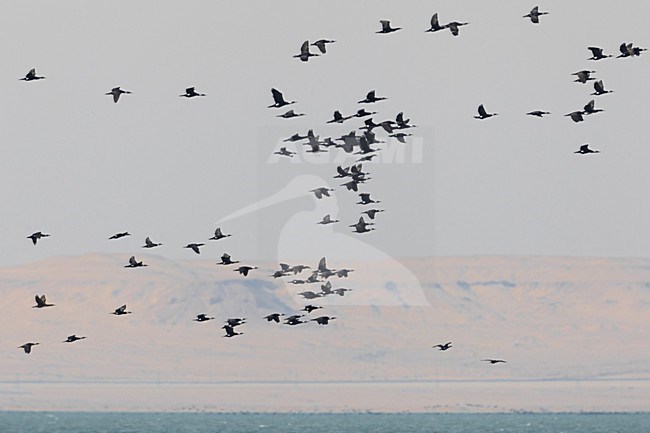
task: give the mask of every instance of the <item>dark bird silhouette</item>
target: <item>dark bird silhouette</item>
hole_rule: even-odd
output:
[[[222,328],[225,330],[226,334],[224,337],[229,337],[227,338],[233,337],[239,335],[243,335],[243,332],[236,332],[232,326],[228,325],[224,325]]]
[[[331,40],[321,39],[311,44],[311,46],[315,46],[319,49],[322,54],[326,54],[326,45],[329,44],[337,42],[333,40]]]
[[[333,294],[334,293],[340,296],[344,296],[345,292],[352,291],[352,289],[342,288],[338,288],[334,290],[333,289]]]
[[[263,317],[268,321],[274,321],[277,323],[281,322],[280,321],[280,317],[285,315],[282,313],[273,313]]]
[[[582,111],[575,111],[565,115],[566,116],[570,117],[576,123],[584,121],[583,115]]]
[[[221,258],[222,262],[216,264],[223,265],[229,265],[239,263],[239,261],[232,261],[230,255],[226,253],[224,253]]]
[[[483,104],[479,105],[478,110],[479,116],[474,116],[475,119],[479,119],[481,120],[498,115],[498,113],[487,113],[485,109]]]
[[[129,264],[124,266],[128,268],[141,267],[147,266],[145,263],[144,265],[142,261],[139,261],[141,262],[136,261],[135,257],[133,256],[131,256],[129,260]]]
[[[404,115],[402,111],[396,115],[396,129],[405,129],[414,127],[417,125],[410,125],[409,123],[410,119],[404,119]]]
[[[37,342],[37,343],[28,342],[18,347],[18,348],[23,349],[25,354],[30,354],[33,346],[41,344]]]
[[[282,93],[274,88],[270,89],[275,103],[267,107],[270,108],[279,108],[288,105],[293,104],[297,101],[291,101],[287,102],[284,98]]]
[[[359,194],[361,201],[356,203],[356,204],[360,204],[365,205],[373,203],[381,203],[381,201],[376,201],[371,199],[370,197],[370,193],[363,193]]]
[[[308,61],[310,57],[319,56],[319,54],[315,54],[310,52],[309,49],[309,45],[310,47],[308,40],[303,42],[300,49],[300,54],[295,55],[292,57],[297,58],[299,58],[301,61],[306,62]]]
[[[364,217],[360,217],[358,222],[353,225],[348,226],[350,227],[354,227],[356,233],[365,233],[375,229],[373,228],[367,228],[367,226],[372,225],[374,224],[372,223],[366,223],[363,218]]]
[[[199,246],[200,247],[205,245],[202,243],[190,243],[183,247],[184,248],[188,248],[193,250],[196,254],[200,254]]]
[[[346,279],[349,275],[349,273],[355,271],[351,269],[341,269],[337,271],[336,271],[335,275],[340,278],[345,277]]]
[[[184,97],[189,98],[200,96],[206,96],[206,95],[201,93],[197,93],[195,90],[195,87],[190,87],[186,89],[184,94],[179,95],[180,97]]]
[[[391,33],[399,30],[402,28],[392,28],[390,25],[390,21],[388,20],[380,20],[380,23],[382,27],[380,31],[379,31],[375,33],[384,34]]]
[[[347,120],[352,118],[352,116],[349,116],[345,117],[339,112],[341,111],[336,110],[333,115],[333,119],[326,122],[327,123],[342,123]]]
[[[593,80],[595,80],[595,78],[591,77],[591,74],[596,72],[595,71],[583,70],[577,72],[572,74],[573,75],[577,76],[576,80],[573,81],[575,82],[579,82],[584,84],[588,81]]]
[[[594,153],[598,153],[601,151],[589,149],[588,144],[585,144],[580,146],[579,150],[578,150],[573,153],[583,154]]]
[[[117,233],[113,235],[108,238],[109,240],[113,240],[121,238],[126,236],[130,236],[130,233],[126,232],[120,232],[122,233]]]
[[[339,222],[339,220],[332,220],[329,213],[323,217],[322,221],[321,221],[316,224],[328,225],[326,224],[331,224]]]
[[[215,233],[214,236],[209,239],[210,240],[219,240],[228,237],[232,236],[232,234],[223,234],[221,230],[221,228],[217,228],[214,233]]]
[[[86,338],[87,337],[83,336],[80,337],[73,334],[73,335],[68,336],[64,343],[72,343],[76,341],[81,340]]]
[[[322,199],[324,195],[325,196],[327,197],[331,197],[329,193],[329,192],[334,191],[333,189],[329,189],[325,187],[321,187],[316,189],[309,191],[314,193],[317,199]]]
[[[595,92],[590,95],[596,95],[596,96],[614,92],[611,90],[606,90],[605,88],[602,80],[598,80],[594,82],[594,86]]]
[[[337,318],[334,316],[321,316],[310,320],[312,321],[316,321],[319,325],[327,325],[330,323],[328,322]]]
[[[629,57],[640,56],[643,51],[647,51],[647,49],[633,46],[633,43],[625,43],[625,42],[620,45],[619,50],[621,53],[617,58]]]
[[[46,301],[46,297],[44,294],[40,296],[39,295],[35,295],[35,297],[36,305],[31,308],[42,308],[54,306],[54,304],[48,304]]]
[[[288,270],[294,273],[294,275],[296,275],[300,273],[304,270],[307,269],[311,269],[310,266],[302,265],[295,265],[288,269]]]
[[[105,95],[112,95],[114,103],[118,102],[121,95],[124,94],[130,94],[133,92],[129,91],[123,90],[119,87],[114,87],[116,88],[111,89],[111,91],[106,93]]]
[[[452,343],[450,342],[446,342],[448,343],[435,345],[434,344],[433,348],[439,348],[440,351],[445,351],[452,347]]]
[[[126,304],[125,304],[114,310],[114,312],[110,314],[118,315],[122,315],[131,314],[131,311],[126,311],[127,307]]]
[[[36,232],[27,237],[27,238],[32,240],[34,246],[35,245],[36,245],[38,240],[45,237],[49,237],[51,235],[43,233],[39,231],[40,232]]]
[[[600,60],[605,58],[612,57],[611,55],[607,55],[603,54],[603,49],[598,47],[588,47],[588,48],[592,53],[592,57],[587,59],[588,60]]]
[[[322,309],[322,307],[320,306],[316,306],[309,304],[299,311],[307,311],[305,312],[310,313],[313,311],[318,309]]]
[[[587,115],[596,113],[604,111],[604,110],[595,108],[595,100],[592,99],[592,100],[587,103],[583,108],[583,114]]]
[[[232,270],[238,272],[242,275],[246,277],[250,271],[254,269],[258,269],[257,267],[245,266],[241,266],[236,269]]]
[[[491,364],[504,363],[508,362],[507,361],[499,359],[482,359],[481,361],[489,362]]]
[[[292,326],[301,324],[308,323],[307,321],[303,321],[299,318],[304,317],[304,315],[292,315],[285,319],[284,323]]]
[[[197,316],[193,321],[202,322],[215,319],[213,318],[215,317],[208,317],[206,314],[203,313],[199,314]]]
[[[370,209],[372,210],[367,210],[363,212],[361,212],[367,214],[370,219],[373,220],[375,219],[375,215],[378,213],[386,211],[382,209]]]
[[[430,24],[430,28],[424,32],[436,32],[445,29],[445,26],[441,26],[439,23],[438,17],[438,13],[434,13],[431,18]]]
[[[358,117],[359,118],[369,116],[376,114],[376,112],[369,112],[364,109],[360,109],[355,113],[354,117]]]
[[[392,134],[388,136],[398,139],[397,140],[397,141],[403,144],[407,144],[406,143],[405,137],[412,136],[412,134],[403,133],[399,132],[401,133]]]
[[[283,140],[283,142],[293,142],[302,140],[308,137],[307,135],[303,136],[298,133],[295,134],[288,138]]]
[[[318,293],[316,293],[312,291],[304,291],[297,294],[302,296],[306,299],[315,299],[321,297],[322,295]]]
[[[321,285],[321,293],[319,293],[323,296],[334,294],[332,291],[332,285],[330,281],[327,281],[325,284]]]
[[[153,248],[162,245],[161,243],[155,243],[151,241],[149,237],[146,237],[145,241],[145,245],[141,246],[144,248]]]
[[[230,318],[225,321],[226,325],[229,326],[235,327],[246,323],[246,318]]]
[[[458,36],[459,34],[459,27],[464,26],[470,24],[467,22],[458,22],[454,21],[447,24],[445,27],[449,28],[453,36]]]
[[[306,114],[304,113],[294,113],[296,112],[292,109],[280,115],[279,115],[275,117],[287,118],[291,118],[303,116]]]
[[[24,77],[19,79],[19,80],[30,81],[44,79],[47,77],[42,76],[38,76],[37,77],[35,68],[32,68]]]
[[[548,14],[548,12],[540,12],[538,6],[535,6],[530,12],[529,14],[523,16],[523,18],[530,18],[531,22],[538,24],[539,22],[539,16]]]
[[[542,117],[545,115],[548,115],[552,113],[545,111],[536,110],[526,113],[526,114],[531,116]]]
[[[382,100],[386,100],[388,98],[384,97],[377,97],[376,95],[376,91],[374,90],[370,90],[372,91],[368,92],[365,99],[358,101],[358,103],[374,103]]]
[[[274,152],[274,154],[282,156],[292,157],[297,153],[295,152],[290,151],[285,147],[281,147],[278,151]]]

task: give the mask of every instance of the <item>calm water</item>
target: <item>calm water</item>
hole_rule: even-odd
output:
[[[55,433],[191,433],[244,433],[251,432],[296,433],[362,433],[366,432],[379,433],[471,433],[650,433],[650,414],[216,414],[166,413],[162,414],[140,413],[0,412],[0,433],[40,432]]]

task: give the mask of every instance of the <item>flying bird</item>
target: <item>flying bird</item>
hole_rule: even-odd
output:
[[[224,325],[222,328],[225,330],[226,334],[224,337],[229,337],[227,338],[233,337],[239,335],[243,335],[243,332],[236,332],[232,326],[228,325]]]
[[[371,199],[370,197],[370,193],[363,193],[359,194],[361,201],[356,203],[356,204],[360,204],[365,205],[373,203],[381,203],[381,201],[376,201]]]
[[[241,266],[236,269],[232,270],[238,272],[242,275],[246,277],[250,271],[254,269],[258,269],[257,267],[245,266]]]
[[[538,110],[536,110],[526,113],[526,114],[531,116],[542,117],[545,115],[547,115],[551,114],[550,112]]]
[[[573,153],[583,154],[594,153],[598,153],[601,151],[597,150],[593,150],[588,147],[590,145],[588,144],[583,144],[585,145],[581,145],[579,149]]]
[[[539,16],[548,14],[548,12],[540,12],[538,6],[535,6],[530,12],[529,14],[523,16],[523,18],[530,18],[531,22],[538,24],[539,22]]]
[[[339,222],[339,220],[332,220],[329,213],[323,217],[322,221],[321,221],[316,224],[328,225],[326,224],[331,224]]]
[[[277,116],[275,117],[288,118],[286,119],[291,118],[303,116],[306,114],[304,113],[297,113],[292,109],[284,113]]]
[[[230,318],[225,321],[226,325],[229,326],[235,327],[246,323],[246,318]]]
[[[32,68],[24,77],[19,79],[19,80],[30,81],[43,79],[47,78],[43,76],[38,76],[37,77],[35,68]]]
[[[200,247],[205,245],[202,243],[190,243],[183,247],[184,248],[188,248],[193,250],[196,254],[200,254],[199,246]]]
[[[326,45],[329,44],[337,42],[333,40],[321,39],[311,44],[311,46],[315,46],[319,49],[322,54],[326,54]]]
[[[481,361],[489,362],[491,364],[504,363],[508,362],[507,361],[499,359],[482,359]]]
[[[382,27],[380,31],[379,31],[375,33],[384,34],[391,33],[399,30],[402,28],[392,28],[390,25],[390,21],[388,20],[380,20],[380,23]]]
[[[263,317],[268,321],[274,321],[277,323],[281,322],[280,321],[280,317],[285,315],[282,313],[273,313]]]
[[[327,325],[330,323],[328,322],[337,318],[335,317],[325,316],[321,316],[310,320],[311,321],[315,321],[320,325]]]
[[[445,351],[452,347],[452,343],[450,342],[446,342],[448,343],[435,345],[434,344],[433,348],[439,348],[440,351]]]
[[[230,255],[226,253],[224,253],[221,258],[222,262],[216,264],[221,265],[227,265],[239,263],[239,261],[232,261]]]
[[[367,214],[370,219],[373,220],[374,220],[377,213],[383,212],[386,210],[380,209],[370,209],[372,210],[367,210],[363,212],[361,212]]]
[[[26,354],[30,354],[33,346],[41,344],[37,342],[37,343],[28,342],[18,347],[18,348],[23,349],[24,353]]]
[[[321,187],[316,189],[309,191],[314,193],[317,199],[322,199],[324,195],[325,196],[327,197],[331,197],[329,193],[329,192],[334,191],[333,189],[329,189],[325,187]]]
[[[483,104],[479,105],[478,110],[479,116],[474,116],[475,119],[479,119],[481,120],[498,115],[498,113],[487,113],[485,109]]]
[[[300,54],[295,55],[292,57],[297,58],[299,58],[301,61],[306,62],[308,61],[310,57],[319,56],[319,54],[315,54],[310,52],[309,49],[309,45],[310,47],[308,40],[305,40],[301,46],[300,50]]]
[[[439,23],[438,17],[438,13],[434,13],[431,18],[430,25],[431,23],[430,29],[429,29],[424,32],[437,32],[437,31],[445,29],[445,26],[441,26]]]
[[[108,238],[109,240],[113,240],[121,238],[126,236],[130,236],[130,233],[126,232],[120,232],[122,233],[117,233],[113,235]]]
[[[147,266],[145,263],[144,265],[142,261],[139,261],[141,262],[136,261],[135,257],[133,256],[131,256],[129,260],[129,264],[124,266],[128,268],[141,267]]]
[[[232,236],[232,234],[223,234],[221,230],[221,228],[217,228],[214,233],[214,236],[209,239],[210,240],[219,240],[228,237]]]
[[[588,114],[593,114],[595,113],[604,111],[605,110],[595,108],[595,100],[591,99],[583,108],[583,114],[590,115]]]
[[[576,80],[573,81],[575,82],[579,82],[585,84],[587,81],[594,80],[596,79],[592,77],[591,78],[591,74],[596,72],[597,71],[582,70],[572,74],[573,75],[577,76]]]
[[[126,304],[125,304],[114,310],[114,312],[110,314],[118,315],[122,315],[131,314],[131,312],[130,311],[126,311],[127,307]]]
[[[114,87],[116,88],[111,89],[111,91],[106,93],[105,95],[112,95],[114,103],[118,102],[121,95],[124,94],[130,94],[133,92],[129,91],[123,90],[119,87]]]
[[[62,342],[67,343],[72,343],[76,341],[81,340],[86,338],[87,337],[83,336],[80,337],[73,334],[73,335],[68,336],[66,340]]]
[[[36,232],[27,237],[27,238],[32,240],[34,246],[35,245],[36,245],[38,240],[45,237],[49,237],[51,235],[43,233],[39,231],[40,232]]]
[[[571,118],[575,123],[581,122],[584,120],[582,111],[575,111],[564,115]]]
[[[35,297],[36,305],[31,308],[42,308],[54,306],[56,304],[48,304],[46,301],[46,297],[43,293],[43,295],[35,295]]]
[[[282,156],[292,157],[296,154],[298,153],[290,151],[285,147],[281,147],[278,151],[274,152],[274,154]]]
[[[206,96],[206,94],[198,93],[195,91],[195,87],[190,87],[186,89],[184,94],[179,95],[180,97],[184,97],[189,98],[200,96]]]
[[[607,55],[603,54],[603,49],[598,47],[594,47],[592,46],[587,48],[592,52],[592,57],[587,59],[588,60],[600,60],[605,58],[612,57],[611,55]]]
[[[151,241],[149,237],[146,237],[145,241],[145,245],[142,246],[142,248],[153,248],[162,245],[161,243],[155,243]]]
[[[333,114],[333,119],[330,120],[325,123],[342,123],[347,120],[352,118],[354,116],[349,116],[345,117],[339,112],[341,111],[336,110]]]
[[[203,313],[199,314],[197,316],[193,321],[202,322],[215,319],[213,318],[215,317],[208,317],[206,314]]]
[[[270,108],[279,108],[288,105],[293,104],[297,101],[291,101],[287,102],[284,98],[282,93],[274,88],[270,89],[275,103],[267,107]]]
[[[605,90],[605,88],[602,80],[598,80],[594,82],[594,86],[595,92],[590,95],[595,95],[597,96],[614,92],[611,90]]]
[[[367,228],[367,226],[372,225],[374,224],[372,223],[366,223],[363,218],[364,217],[360,217],[358,222],[353,225],[348,226],[350,227],[354,227],[356,233],[363,233],[368,232],[372,230],[374,230],[374,228]]]
[[[310,313],[313,311],[318,309],[322,309],[322,307],[320,306],[316,306],[309,304],[299,311],[307,311],[305,312]]]
[[[459,27],[464,26],[470,24],[467,22],[458,22],[454,21],[447,24],[445,27],[449,28],[453,36],[458,36],[459,34]]]
[[[358,103],[374,103],[382,100],[386,100],[388,98],[384,97],[377,97],[376,95],[376,91],[374,90],[370,90],[372,91],[368,92],[365,99],[358,101]]]

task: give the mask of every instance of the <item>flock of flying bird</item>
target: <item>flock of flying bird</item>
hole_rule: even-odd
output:
[[[322,140],[311,129],[304,135],[297,133],[283,141],[291,143],[303,142],[307,153],[327,152],[330,148],[339,149],[349,154],[358,155],[356,162],[348,167],[337,166],[334,178],[347,180],[341,186],[347,190],[356,192],[371,179],[361,164],[371,161],[382,150],[371,146],[385,143],[377,138],[375,130],[382,131],[404,145],[410,134],[403,132],[415,126],[400,111],[393,120],[385,120],[375,124],[373,117],[377,112],[360,108],[354,113],[345,116],[338,110],[334,110],[332,118],[326,124],[339,124],[356,119],[364,119],[364,125],[338,138],[327,137]],[[289,265],[281,262],[280,269],[271,274],[272,278],[294,277],[286,282],[294,285],[320,283],[320,292],[311,290],[297,293],[308,301],[334,295],[342,296],[352,290],[344,287],[333,288],[330,277],[346,278],[353,269],[329,269],[324,256],[309,277],[302,279],[294,278],[311,267],[304,265]],[[313,322],[325,326],[338,317],[325,315],[309,319],[309,314],[323,307],[309,304],[295,314],[271,313],[261,319],[269,322],[282,323],[292,326]],[[299,54],[292,56],[304,62],[327,53],[327,46],[337,41],[327,39],[321,39],[311,44],[307,40],[302,43]],[[363,211],[357,222],[349,225],[355,233],[365,233],[375,230],[373,222],[366,222],[363,215],[374,221],[377,215],[386,210],[374,207]],[[447,29],[454,37],[459,36],[459,28],[470,24],[466,22],[451,21],[442,25],[436,12],[430,19],[430,28],[424,32],[433,33]],[[606,89],[602,80],[596,80],[592,75],[596,71],[582,70],[573,74],[576,82],[584,84],[594,80],[594,97],[614,92]],[[565,115],[575,122],[583,122],[586,116],[604,111],[595,107],[595,99],[591,99],[582,109]],[[222,326],[227,338],[242,335],[236,328],[247,323],[245,318],[228,318]],[[618,58],[632,58],[641,55],[646,49],[635,46],[631,43],[622,43],[619,48]],[[270,90],[274,102],[267,108],[282,108],[296,103],[296,101],[287,101],[281,92],[274,88]],[[377,96],[376,90],[371,90],[357,104],[373,104],[386,100],[385,96]],[[310,190],[318,200],[329,198],[334,190],[325,186]],[[599,61],[613,56],[604,53],[603,49],[591,46],[587,48],[593,55],[588,60]],[[358,204],[364,207],[380,203],[367,192],[360,192]],[[389,20],[381,20],[379,34],[388,34],[400,31],[401,27],[392,27]],[[539,16],[548,15],[536,6],[523,18],[529,18],[532,23],[539,24]],[[117,103],[122,95],[133,93],[118,86],[106,93]],[[39,309],[55,306],[47,301],[45,295],[36,295],[34,308]],[[206,97],[205,93],[198,93],[194,87],[188,87],[180,98]],[[499,114],[488,112],[481,103],[476,119],[484,120]],[[218,265],[228,266],[240,263],[224,252]],[[38,76],[35,69],[31,69],[21,80],[28,81],[43,80],[45,76]],[[245,265],[232,269],[245,277],[258,267]],[[298,153],[283,146],[273,154],[290,158]],[[39,231],[27,236],[35,245],[49,234]],[[148,266],[131,255],[125,267],[131,268]],[[183,246],[198,255],[205,244],[194,242]],[[287,119],[305,116],[290,109],[276,117]],[[341,222],[327,214],[317,224],[322,226]],[[217,228],[210,240],[217,241],[231,236]],[[121,316],[131,314],[125,303],[110,314]],[[28,355],[39,342],[28,342],[18,347]],[[162,245],[146,237],[142,248],[151,249]],[[583,154],[600,152],[584,144],[575,153]],[[201,312],[193,320],[197,322],[206,322],[215,318]],[[87,338],[73,333],[62,342],[71,343]],[[535,110],[525,114],[541,118],[551,113],[547,111]],[[440,351],[446,351],[452,347],[452,342],[432,346]],[[110,235],[109,240],[116,240],[130,235],[129,231]],[[501,359],[486,358],[481,360],[491,364],[506,363]],[[320,54],[310,52],[312,46],[319,50]]]

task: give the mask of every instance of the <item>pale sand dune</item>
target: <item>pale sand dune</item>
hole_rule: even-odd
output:
[[[60,408],[115,407],[122,401],[114,385],[78,384],[74,393],[59,392],[54,385],[29,385],[25,382],[198,382],[395,381],[435,381],[426,385],[390,386],[391,392],[365,385],[359,387],[371,397],[367,404],[355,397],[354,385],[345,385],[344,400],[331,396],[337,411],[346,407],[362,410],[378,408],[426,407],[433,389],[450,389],[443,402],[433,399],[434,407],[487,403],[490,394],[499,408],[543,408],[565,404],[578,410],[605,410],[608,404],[628,410],[650,409],[649,393],[640,393],[650,379],[649,352],[650,260],[548,257],[461,257],[399,260],[416,280],[431,306],[374,305],[367,300],[369,290],[388,289],[397,300],[401,295],[400,278],[383,272],[390,262],[340,263],[328,257],[328,265],[355,269],[348,279],[331,278],[334,287],[345,286],[354,290],[346,295],[308,301],[326,307],[316,312],[339,317],[326,327],[313,323],[292,327],[269,323],[260,318],[273,311],[293,313],[308,302],[294,295],[301,290],[319,290],[319,285],[286,285],[267,276],[278,264],[254,264],[262,268],[244,279],[227,267],[215,266],[215,260],[171,261],[151,254],[137,257],[150,265],[146,268],[125,269],[126,257],[110,255],[88,255],[76,257],[59,257],[19,267],[0,269],[2,359],[0,405],[9,408],[45,408],[48,403]],[[231,384],[242,393],[241,400],[211,400],[214,388],[187,385],[188,394],[195,388],[196,405],[221,411],[215,401],[235,410],[290,409],[270,397],[284,392],[282,387],[259,398]],[[135,402],[128,407],[178,408],[193,400],[181,393],[167,401],[155,396],[155,385],[130,385],[128,393]],[[523,385],[489,382],[490,393],[480,384],[434,383],[438,380],[522,380],[568,380],[574,387],[556,382],[527,382]],[[219,327],[227,317],[248,317],[250,322],[237,329],[245,334],[228,340]],[[293,409],[310,410],[328,400],[310,400],[309,386],[300,386],[301,403]],[[624,382],[598,382],[585,393],[577,379],[635,379]],[[35,294],[42,293],[56,306],[39,310],[31,308]],[[16,347],[30,340],[42,343],[27,356]],[[125,302],[132,314],[117,318],[109,313]],[[191,320],[200,312],[215,316],[217,320],[199,324]],[[88,339],[71,344],[60,343],[70,334],[85,335]],[[509,363],[491,366],[479,360],[490,357],[506,359]],[[453,340],[453,348],[441,353],[430,346]],[[555,389],[567,399],[554,404]],[[609,392],[620,397],[606,399]]]

